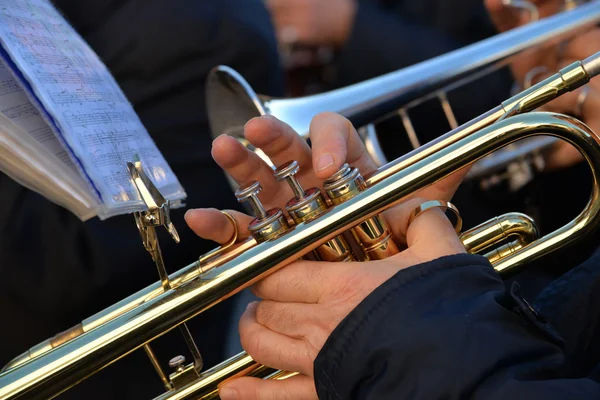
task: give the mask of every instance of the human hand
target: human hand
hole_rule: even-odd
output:
[[[417,217],[409,227],[408,223],[411,211],[427,199],[450,200],[466,170],[457,173],[419,192],[402,204],[384,212],[396,241],[407,244],[408,248],[396,256],[377,263],[313,263],[301,261],[287,267],[267,280],[255,286],[256,293],[264,299],[271,294],[279,276],[282,285],[292,284],[302,277],[326,279],[333,290],[320,296],[321,303],[311,303],[311,297],[305,302],[318,308],[320,321],[327,325],[321,326],[314,325],[309,341],[305,341],[304,351],[310,351],[303,359],[291,358],[287,369],[276,362],[273,367],[297,371],[301,374],[280,383],[245,379],[232,381],[221,390],[221,398],[229,398],[225,388],[238,388],[241,398],[290,398],[317,398],[310,365],[327,337],[338,323],[370,292],[401,269],[445,255],[464,252],[453,227],[439,210],[431,210]],[[324,113],[313,119],[310,129],[312,148],[287,125],[273,117],[262,117],[251,120],[245,127],[245,137],[252,144],[263,151],[277,166],[292,159],[297,161],[302,169],[297,177],[304,187],[319,186],[346,161],[366,175],[376,169],[356,131],[348,120],[336,114]],[[236,140],[226,135],[214,140],[212,154],[216,162],[241,185],[252,180],[261,181],[264,191],[259,195],[266,208],[281,207],[294,195],[287,186],[275,180],[271,168],[254,153],[250,152]],[[234,230],[227,218],[216,209],[196,209],[185,214],[188,224],[200,237],[223,243],[229,240]],[[284,302],[274,293],[262,307],[251,306],[241,322],[242,344],[260,362],[263,357],[270,357],[256,340],[264,331],[256,331],[259,318],[268,318],[267,309],[260,309]],[[237,212],[228,211],[236,219],[242,239],[248,236],[247,225],[253,217]],[[284,334],[278,336],[285,341],[302,341],[293,337],[283,338]],[[289,291],[290,295],[301,296],[308,293]]]
[[[331,46],[338,47],[344,44],[351,31],[356,10],[356,0],[265,0],[266,5],[270,12],[275,25],[279,41],[286,45],[296,43],[315,46]]]
[[[289,265],[255,284],[252,291],[263,301],[250,304],[242,316],[239,327],[242,347],[258,363],[280,370],[299,372],[296,376],[283,380],[264,380],[256,378],[244,377],[227,381],[220,389],[220,397],[225,400],[317,399],[313,370],[314,361],[329,337],[343,319],[378,287],[403,269],[444,256],[466,252],[448,219],[438,210],[427,211],[420,215],[409,225],[406,217],[421,200],[413,199],[397,208],[398,218],[390,220],[394,231],[399,232],[406,238],[408,249],[385,260],[366,262],[334,263],[299,261]]]
[[[296,178],[304,188],[322,187],[324,180],[334,174],[345,162],[356,168],[364,175],[374,172],[377,168],[367,151],[356,130],[348,120],[336,114],[324,113],[315,117],[311,123],[309,133],[313,149],[290,126],[271,116],[265,116],[252,119],[246,125],[244,130],[245,138],[255,147],[261,149],[277,167],[291,160],[296,160],[301,168]],[[266,209],[277,208],[284,209],[286,202],[295,196],[289,186],[276,180],[273,175],[273,171],[260,157],[243,146],[238,140],[225,134],[213,140],[212,157],[222,169],[238,184],[243,185],[254,180],[261,183],[263,190],[258,196]],[[234,230],[229,220],[218,209],[194,209],[187,212],[185,218],[190,228],[200,237],[220,243],[226,243],[232,237]],[[450,200],[467,172],[465,168],[413,195],[429,200]],[[246,239],[249,235],[247,227],[253,217],[233,210],[226,210],[237,222],[240,240]],[[392,217],[395,212],[393,208],[383,213],[384,218]]]
[[[515,58],[511,65],[511,69],[515,80],[523,86],[527,76],[531,72],[537,70],[542,71],[531,76],[531,83],[535,84],[575,61],[582,60],[600,51],[600,28],[586,30],[563,44],[540,48]],[[585,87],[564,95],[544,106],[539,110],[568,114],[579,118],[596,132],[600,132],[600,116],[597,111],[600,106],[600,81],[594,79]],[[529,22],[529,14],[520,9],[505,5],[506,0],[486,0],[486,6],[499,31],[506,31],[525,24]],[[544,155],[546,170],[555,170],[571,166],[583,160],[580,152],[567,142],[559,141]],[[534,0],[530,2],[537,6],[540,18],[547,17],[561,11],[565,4],[565,0]]]

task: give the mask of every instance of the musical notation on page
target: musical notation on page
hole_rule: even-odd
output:
[[[13,124],[25,132],[33,139],[43,145],[44,148],[58,160],[76,172],[76,170],[66,151],[47,123],[42,118],[38,109],[31,103],[24,90],[20,87],[18,83],[4,64],[0,60],[0,113]]]
[[[185,198],[185,193],[174,174],[108,70],[97,56],[47,0],[0,0],[0,54],[16,79],[0,79],[0,96],[15,95],[15,82],[21,89],[21,97],[25,96],[29,101],[29,106],[21,99],[22,105],[6,109],[6,116],[16,124],[32,124],[21,128],[35,140],[42,141],[57,159],[79,173],[101,205],[98,215],[105,217],[126,212],[139,211],[143,203],[129,179],[126,164],[137,156],[147,169],[156,186],[167,199],[176,204]],[[34,126],[36,119],[45,125]]]

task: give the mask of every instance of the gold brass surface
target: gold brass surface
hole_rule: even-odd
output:
[[[249,224],[248,229],[256,241],[260,243],[273,239],[285,233],[289,229],[289,225],[287,219],[280,208],[274,208],[266,211],[261,202],[258,198],[258,194],[262,191],[262,187],[259,182],[253,181],[238,189],[235,194],[239,202],[247,201],[251,206],[254,211],[256,218]]]
[[[280,380],[284,380],[292,377],[298,375],[298,373],[294,372],[280,371],[278,371],[274,373],[265,377],[264,379]]]
[[[295,177],[299,170],[299,165],[297,161],[293,160],[278,167],[274,172],[274,177],[279,181],[286,180],[290,186],[295,196],[287,202],[286,207],[288,213],[295,223],[309,222],[317,218],[329,209],[329,204],[319,188],[311,188],[305,191]],[[357,260],[350,245],[344,236],[340,235],[318,247],[313,253],[318,260],[333,262],[347,262]]]
[[[150,345],[148,343],[142,347],[150,360],[153,367],[159,376],[164,386],[167,391],[171,390],[173,387],[170,381],[167,377],[163,371],[157,358]]]
[[[236,220],[228,213],[224,211],[220,211],[229,221],[233,228],[234,232],[230,240],[221,246],[203,255],[199,259],[199,263],[201,264],[212,258],[220,255],[226,252],[230,248],[235,245],[238,239],[239,232]]]
[[[471,253],[479,253],[493,245],[512,239],[523,246],[530,244],[540,236],[534,221],[529,216],[519,213],[510,213],[501,216],[495,217],[461,234],[460,238],[466,250]]]
[[[296,197],[288,201],[286,205],[286,210],[295,223],[306,222],[316,218],[328,209],[329,207],[319,188],[312,188],[307,190],[301,198]]]
[[[566,74],[568,81],[564,80],[561,72],[553,75],[508,99],[500,105],[455,129],[400,157],[379,168],[371,174],[365,176],[366,185],[370,186],[387,178],[408,167],[416,162],[432,155],[444,148],[476,132],[497,122],[505,116],[513,116],[531,112],[564,94],[569,91],[573,91],[589,82],[589,76],[579,61],[562,69],[570,72]]]
[[[542,134],[553,135],[569,142],[581,151],[591,168],[594,184],[590,200],[584,210],[571,223],[499,261],[494,267],[498,272],[504,273],[574,241],[598,227],[600,222],[598,174],[600,170],[600,150],[597,137],[583,124],[573,118],[549,113],[531,113],[507,118],[444,147],[430,157],[422,158],[418,150],[412,153],[408,167],[370,187],[331,209],[315,220],[292,227],[288,233],[268,242],[254,245],[234,258],[199,276],[146,301],[134,308],[14,369],[0,375],[0,399],[35,398],[51,398],[88,376],[170,330],[201,312],[242,290],[258,280],[313,250],[324,243],[398,203],[411,194],[428,186],[490,153],[519,139]]]
[[[254,238],[260,243],[268,241],[277,237],[287,232],[290,227],[286,218],[281,209],[273,209],[266,212],[265,218],[258,217],[251,222],[248,228]]]
[[[541,82],[525,90],[518,95],[502,103],[502,106],[507,115],[512,115],[515,113],[522,113],[532,111],[567,92],[573,91],[585,84],[588,83],[590,78],[584,68],[581,62],[577,61],[565,67],[555,74],[547,78]]]
[[[356,243],[360,245],[364,254],[364,260],[378,260],[387,258],[400,252],[398,245],[394,241],[390,228],[386,221],[379,215],[376,215],[371,218],[367,219],[351,229],[350,231]],[[343,166],[324,182],[324,189],[333,204],[339,205],[360,194],[367,187],[364,179],[356,168],[351,168],[348,164],[341,165]]]
[[[529,216],[519,213],[509,213],[491,219],[465,232],[459,237],[466,251],[472,254],[481,253],[498,244],[502,245],[483,254],[493,266],[502,258],[512,254],[528,245],[538,238],[539,234],[534,222]],[[192,394],[212,393],[215,397],[200,397],[203,399],[216,398],[218,393],[218,386],[233,375],[227,373],[231,365],[236,365],[236,375],[258,376],[250,373],[260,367],[267,369],[254,361],[246,352],[242,352],[203,374],[201,378],[185,391],[185,395],[179,392],[173,392],[157,398],[163,400],[188,399],[187,395]],[[267,376],[259,376],[265,379],[284,379],[296,375],[296,373],[284,371],[277,371]],[[503,242],[511,239],[514,241],[502,244]]]
[[[487,258],[490,262],[490,263],[494,264],[498,261],[513,254],[515,254],[524,247],[519,241],[513,241],[515,242],[510,242],[486,252],[483,256]]]
[[[515,141],[537,135],[550,135],[569,142],[581,152],[592,171],[593,183],[589,202],[577,217],[560,229],[532,242],[531,238],[538,234],[526,218],[506,217],[461,237],[471,251],[489,251],[492,236],[506,241],[494,252],[494,268],[501,274],[509,273],[516,268],[574,242],[600,226],[600,204],[599,200],[600,146],[598,137],[584,124],[574,118],[552,113],[538,113],[520,114],[551,100],[567,90],[571,90],[588,78],[575,65],[559,73],[562,84],[558,85],[552,77],[542,82],[561,90],[548,90],[539,84],[525,95],[518,95],[507,102],[507,110],[500,106],[462,127],[378,170],[365,180],[355,177],[353,171],[341,171],[325,192],[337,194],[341,201],[315,218],[286,228],[285,232],[260,240],[253,238],[233,246],[226,252],[210,258],[202,263],[197,262],[141,291],[93,317],[89,323],[83,322],[80,330],[70,331],[66,340],[53,348],[49,340],[31,349],[26,361],[0,374],[0,399],[50,399],[110,364],[145,345],[254,283],[352,229],[368,227],[360,232],[370,239],[381,239],[386,229],[384,222],[366,223],[413,194]],[[239,359],[213,371],[223,378],[246,373],[278,377],[287,375],[256,365],[244,354]],[[165,395],[174,396],[197,384],[197,380],[177,390],[170,391]],[[347,182],[336,186],[336,182],[351,177]],[[167,397],[172,398],[199,398],[195,397]]]
[[[169,375],[169,380],[175,390],[179,389],[184,387],[198,379],[200,376],[197,372],[195,368],[193,363],[184,366],[185,358],[181,356],[181,364],[174,366],[176,367],[176,371]],[[169,365],[173,367],[172,363]]]
[[[168,400],[200,399],[205,400],[218,398],[218,387],[227,380],[235,377],[242,376],[266,377],[278,372],[273,369],[262,366],[256,363],[250,356],[245,353],[240,354],[227,360],[208,370],[201,374],[200,379],[182,388],[168,392],[154,399],[157,400]]]

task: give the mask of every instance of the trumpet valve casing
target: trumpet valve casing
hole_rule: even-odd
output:
[[[295,197],[289,200],[286,205],[286,210],[294,221],[296,223],[306,222],[315,219],[329,208],[326,199],[318,188],[311,188],[306,191],[302,197]]]
[[[329,209],[329,205],[321,190],[315,187],[304,190],[295,177],[299,170],[299,166],[297,161],[289,161],[275,170],[274,175],[278,181],[286,180],[292,189],[295,196],[286,203],[286,210],[292,219],[296,224],[304,222],[308,222],[317,218]],[[318,247],[314,252],[315,256],[320,260],[325,261],[335,262],[356,261],[350,245],[344,236],[340,235]]]
[[[267,211],[266,217],[257,217],[249,224],[248,228],[252,235],[258,243],[264,242],[278,237],[286,232],[290,227],[286,218],[282,210],[278,208],[275,208]]]
[[[364,253],[366,260],[371,260],[384,259],[399,253],[400,249],[393,239],[390,227],[379,215],[368,219],[351,229],[352,236],[361,247]],[[351,168],[348,164],[344,164],[338,171],[325,181],[324,185],[324,189],[329,198],[334,205],[338,205],[356,196],[360,193],[365,190],[367,186],[365,180],[356,168]]]

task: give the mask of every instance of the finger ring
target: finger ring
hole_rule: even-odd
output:
[[[575,115],[579,117],[582,117],[583,111],[583,106],[589,94],[590,90],[589,86],[584,86],[582,90],[579,94],[577,98],[576,106],[575,111]]]
[[[431,200],[423,203],[419,206],[414,209],[409,217],[408,226],[420,215],[424,212],[430,209],[436,208],[440,208],[446,211],[450,210],[454,213],[457,219],[454,225],[455,230],[457,234],[461,232],[462,226],[462,218],[458,209],[456,206],[449,202],[444,201],[440,200]]]
[[[201,272],[206,272],[202,270],[202,264],[208,260],[216,256],[221,254],[232,246],[236,243],[239,235],[238,225],[235,219],[232,215],[225,211],[220,212],[228,219],[234,230],[232,237],[230,238],[228,242],[213,250],[199,257],[199,261],[198,262]]]

